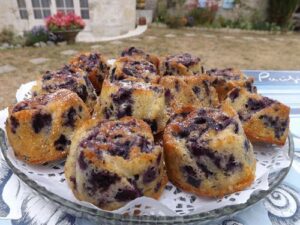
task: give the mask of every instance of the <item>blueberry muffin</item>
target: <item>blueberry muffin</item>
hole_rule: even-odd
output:
[[[13,107],[9,107],[9,116],[6,123],[6,130],[9,142],[14,150],[16,156],[21,160],[31,164],[41,164],[47,162],[64,158],[67,155],[72,139],[73,132],[86,120],[90,118],[90,114],[88,109],[82,100],[73,92],[66,89],[61,89],[54,93],[42,95],[18,103]]]
[[[37,85],[32,88],[33,97],[34,96],[47,93],[52,93],[60,89],[68,89],[76,93],[85,103],[89,107],[91,111],[96,102],[96,97],[93,86],[87,77],[85,72],[69,65],[66,65],[61,69],[57,71],[47,71],[42,77],[42,78],[37,81]]]
[[[160,61],[158,57],[155,55],[147,53],[140,49],[133,47],[129,47],[121,52],[121,57],[125,57],[130,58],[136,61],[140,61],[143,60],[151,62],[156,68],[158,70],[160,65]]]
[[[97,118],[113,120],[121,118],[125,116],[132,116],[136,118],[141,119],[148,123],[154,133],[159,133],[164,129],[167,119],[165,115],[165,101],[164,90],[161,86],[157,85],[139,82],[135,82],[125,80],[117,82],[112,83],[106,80],[105,80],[103,84],[101,95],[99,97],[94,111]]]
[[[85,52],[87,53],[82,53],[78,55],[70,60],[70,64],[76,67],[81,69],[87,73],[88,77],[95,89],[98,95],[101,91],[102,83],[104,79],[108,76],[110,67],[108,65],[106,57],[98,53],[92,52]]]
[[[241,72],[240,70],[231,68],[228,68],[224,69],[212,69],[205,72],[211,77],[212,81],[212,85],[216,88],[220,101],[224,100],[224,99],[229,91],[236,87],[244,88],[248,90],[250,92],[256,93],[257,92],[256,88],[253,84],[254,82],[254,78],[250,77],[248,77]]]
[[[94,119],[87,122],[78,130],[74,136],[70,151],[65,166],[65,177],[75,196],[80,200],[87,201],[105,210],[114,210],[120,208],[130,201],[141,196],[145,196],[157,199],[159,198],[167,182],[167,178],[164,167],[163,160],[163,150],[161,146],[154,144],[154,139],[149,126],[141,120],[136,119],[132,117],[126,117],[115,121],[96,120]]]
[[[117,59],[112,68],[108,78],[111,82],[123,80],[129,80],[141,82],[152,83],[157,83],[159,78],[158,72],[156,66],[150,62],[145,60],[135,60],[130,58],[124,57],[120,57],[122,58]]]
[[[188,53],[184,53],[182,54],[172,55],[165,57],[162,61],[160,69],[160,72],[162,76],[171,75],[180,76],[195,75],[193,74],[203,73],[203,67],[202,67],[200,62],[200,58],[192,55]]]
[[[244,89],[236,88],[229,92],[223,104],[233,107],[237,112],[241,121],[242,121],[243,127],[247,136],[251,141],[271,143],[271,144],[284,145],[288,135],[289,129],[289,118],[290,108],[287,106],[277,101],[260,95],[255,93],[251,93]]]
[[[219,108],[203,108],[189,112],[184,112],[183,116],[179,116],[166,127],[163,138],[164,143],[165,159],[168,177],[178,187],[185,191],[193,193],[199,196],[216,197],[221,197],[227,194],[242,190],[251,185],[255,177],[256,162],[252,145],[245,135],[241,123],[232,111],[228,111],[228,113]]]
[[[159,84],[165,88],[165,97],[166,105],[169,111],[173,112],[174,110],[178,109],[187,105],[192,105],[195,107],[214,107],[219,104],[218,97],[215,89],[210,82],[209,77],[204,75],[202,76],[165,76],[160,79]]]

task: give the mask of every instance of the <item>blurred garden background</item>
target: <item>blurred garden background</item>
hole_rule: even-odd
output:
[[[0,108],[6,107],[15,101],[15,92],[22,83],[34,80],[47,70],[57,69],[67,62],[70,58],[80,52],[97,51],[109,58],[117,57],[124,48],[135,46],[150,52],[163,56],[167,54],[189,52],[200,57],[206,68],[213,68],[236,67],[244,69],[293,70],[300,70],[300,0],[294,0],[165,0],[72,0],[2,0],[3,4],[0,10]]]

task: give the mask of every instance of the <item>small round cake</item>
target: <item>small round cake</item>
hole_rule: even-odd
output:
[[[139,61],[143,60],[151,62],[154,66],[155,64],[156,69],[159,70],[160,62],[159,58],[156,56],[152,54],[147,53],[140,49],[133,47],[129,47],[121,52],[121,57],[125,57],[130,58],[134,60]]]
[[[67,89],[72,91],[76,93],[85,103],[89,108],[92,112],[93,107],[96,102],[96,96],[94,92],[94,89],[91,83],[87,77],[85,72],[70,65],[66,65],[61,69],[57,71],[47,71],[32,89],[33,97],[41,94],[52,93],[60,89]]]
[[[67,155],[72,139],[73,132],[86,120],[90,118],[90,114],[88,109],[82,100],[73,92],[66,89],[62,89],[50,94],[41,95],[37,97],[17,103],[14,107],[10,107],[9,112],[9,116],[6,123],[6,130],[9,141],[17,157],[21,160],[31,164],[41,164],[47,162],[64,158]]]
[[[82,53],[78,55],[70,60],[70,64],[76,67],[81,69],[87,73],[89,79],[93,85],[98,95],[101,91],[102,83],[104,79],[108,76],[109,72],[109,65],[108,65],[106,57],[98,53],[92,52],[85,52],[87,53]]]
[[[117,59],[113,66],[109,75],[108,79],[111,83],[112,82],[123,80],[129,80],[141,82],[152,83],[157,83],[160,77],[157,70],[156,66],[150,62],[145,60],[142,60],[138,61],[130,58],[124,57],[120,57],[122,58]]]
[[[166,166],[169,179],[177,186],[183,190],[200,196],[217,197],[221,197],[227,194],[242,190],[251,185],[255,177],[256,162],[252,146],[244,133],[241,123],[231,109],[226,113],[219,108],[203,108],[192,111],[188,114],[184,111],[184,116],[180,116],[167,125],[163,136]]]
[[[136,118],[141,119],[148,123],[152,129],[153,133],[157,133],[162,132],[166,124],[167,120],[165,109],[165,103],[164,88],[158,85],[140,82],[134,82],[125,80],[117,82],[112,83],[107,80],[105,80],[103,84],[101,95],[98,98],[97,103],[95,107],[94,113],[97,118],[103,119],[107,119],[112,120],[121,118],[125,116],[132,116]]]
[[[114,210],[120,208],[133,199],[143,196],[154,198],[159,198],[167,182],[167,178],[164,167],[163,158],[163,150],[161,146],[154,144],[154,139],[149,126],[141,120],[136,119],[132,117],[125,117],[117,121],[91,120],[84,124],[75,134],[65,166],[65,176],[75,196],[80,200],[86,201],[106,210]]]
[[[203,68],[200,63],[200,58],[192,55],[188,53],[182,53],[184,54],[171,55],[164,58],[161,64],[160,71],[161,75],[163,76],[170,75],[179,76],[183,76],[194,75],[199,73],[203,73]]]
[[[280,145],[284,145],[288,136],[289,128],[289,118],[290,108],[287,106],[275,100],[260,95],[255,93],[249,93],[246,89],[240,88],[236,88],[228,93],[227,97],[224,102],[225,105],[230,106],[236,110],[243,125],[246,134],[249,139],[254,142],[263,142]]]
[[[192,105],[195,107],[216,107],[219,103],[218,97],[215,88],[211,84],[208,76],[165,76],[161,78],[159,84],[165,88],[165,97],[166,105],[169,111],[173,112],[175,110],[188,105]]]
[[[253,85],[254,81],[254,77],[249,77],[249,78],[239,70],[237,69],[231,68],[227,68],[225,69],[213,69],[206,71],[206,75],[207,74],[211,77],[212,81],[212,85],[216,88],[220,101],[224,100],[228,92],[237,87],[244,88],[248,90],[250,92],[256,93],[257,91],[256,87]]]

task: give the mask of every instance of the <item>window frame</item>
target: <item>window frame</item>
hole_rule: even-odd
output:
[[[46,0],[49,4],[49,6],[43,6],[42,1],[44,0],[31,0],[33,13],[34,19],[45,19],[47,17],[52,15],[51,10],[51,0]],[[39,12],[41,16],[41,18],[37,18],[35,11],[39,11]],[[34,1],[37,1],[39,4],[39,6],[34,6]],[[45,12],[43,11],[49,11],[49,15],[45,15]]]
[[[18,9],[19,13],[20,19],[24,20],[28,20],[29,18],[28,12],[27,9],[26,1],[24,0],[16,0],[17,2]],[[20,3],[21,1],[22,3],[22,4]],[[21,6],[22,5],[24,6]]]
[[[79,0],[80,12],[80,16],[81,14],[82,19],[87,20],[91,19],[90,18],[90,15],[89,4],[88,0],[86,0],[87,6],[81,6],[83,5],[82,2],[84,0]],[[87,12],[87,17],[83,16],[83,13],[84,11]]]
[[[60,12],[64,12],[66,14],[70,12],[76,13],[75,12],[74,0],[69,0],[71,1],[73,6],[69,7],[71,6],[67,6],[66,1],[68,0],[61,0],[63,4],[63,6],[62,7],[58,7],[57,1],[58,1],[60,0],[55,0],[56,8],[57,12],[60,11]]]

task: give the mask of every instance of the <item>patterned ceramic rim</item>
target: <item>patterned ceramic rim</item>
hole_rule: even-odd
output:
[[[236,212],[246,208],[254,204],[267,196],[272,190],[278,186],[288,173],[292,164],[294,153],[294,145],[292,135],[289,133],[288,142],[289,146],[287,152],[290,158],[290,166],[269,175],[269,189],[265,191],[261,190],[253,193],[247,202],[242,204],[227,206],[202,213],[182,216],[157,216],[149,215],[135,216],[125,215],[89,208],[72,202],[58,196],[39,185],[35,181],[28,178],[26,174],[17,169],[8,158],[6,153],[8,149],[6,142],[6,136],[3,130],[0,128],[0,147],[4,157],[8,165],[17,176],[25,183],[35,191],[58,205],[64,207],[65,210],[79,217],[85,217],[94,221],[103,222],[120,222],[120,224],[128,223],[133,224],[183,224],[197,222],[203,222],[222,217]]]

